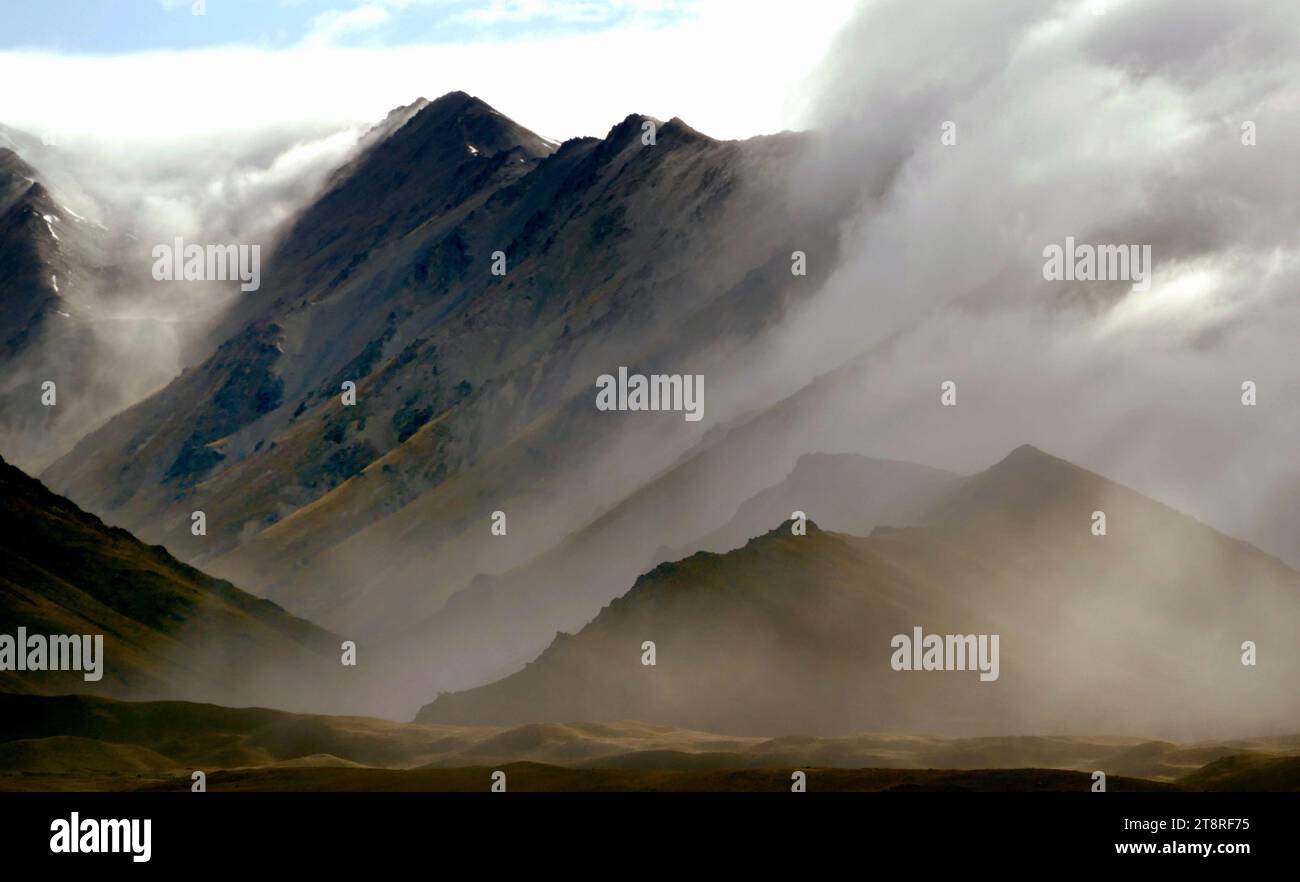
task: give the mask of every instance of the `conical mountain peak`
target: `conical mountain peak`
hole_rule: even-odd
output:
[[[502,114],[483,100],[462,91],[454,91],[427,103],[414,115],[409,126],[398,134],[404,137],[409,128],[411,136],[423,139],[425,148],[434,147],[488,157],[504,151],[519,150],[534,158],[542,158],[553,152],[554,148],[549,142]]]

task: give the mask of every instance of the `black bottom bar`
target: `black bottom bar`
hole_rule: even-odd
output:
[[[1206,794],[1182,793],[1042,794],[898,793],[872,794],[697,794],[175,793],[0,794],[3,858],[7,867],[35,862],[48,866],[139,868],[376,869],[420,864],[435,872],[456,872],[458,868],[600,871],[611,875],[661,866],[666,872],[716,867],[729,870],[829,869],[828,861],[870,868],[881,858],[1006,866],[1059,867],[1080,861],[1134,861],[1133,848],[1156,852],[1143,857],[1228,867],[1246,857],[1294,858],[1298,798],[1292,794]],[[134,862],[130,853],[53,853],[51,826],[75,813],[79,819],[150,819],[150,861]]]

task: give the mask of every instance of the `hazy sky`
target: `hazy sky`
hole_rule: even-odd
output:
[[[373,121],[395,106],[460,89],[474,94],[550,139],[602,134],[631,112],[680,118],[714,137],[743,137],[798,126],[806,115],[809,76],[857,4],[854,0],[809,0],[794,10],[784,4],[738,0],[235,0],[207,0],[205,14],[194,15],[190,0],[47,0],[38,4],[5,0],[0,52],[0,122],[22,128],[115,141],[249,130],[274,122]]]

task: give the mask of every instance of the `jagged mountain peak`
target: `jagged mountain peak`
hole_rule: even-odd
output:
[[[612,126],[606,139],[613,139],[622,133],[637,132],[641,131],[644,122],[648,121],[653,122],[657,126],[662,125],[662,120],[646,115],[634,112],[627,115],[624,119]]]
[[[754,538],[750,542],[771,542],[780,540],[790,536],[796,535],[794,530],[798,522],[793,519],[786,519],[763,535]],[[805,517],[802,526],[808,536],[819,535],[824,532],[813,519]]]
[[[1067,460],[1057,457],[1029,444],[1022,444],[981,474],[972,479],[998,483],[1009,489],[1017,487],[1034,488],[1055,493],[1070,487],[1083,490],[1084,485],[1110,483],[1107,479],[1080,467]]]
[[[1075,538],[1092,536],[1088,528],[1095,513],[1103,513],[1109,521],[1111,542],[1139,543],[1145,531],[1165,528],[1189,537],[1187,541],[1217,544],[1228,539],[1196,519],[1126,485],[1026,444],[1020,446],[989,468],[966,479],[953,495],[927,512],[922,523],[933,526],[951,527],[981,523],[1000,529],[1012,528],[1034,534],[1067,527]]]
[[[1065,460],[1047,453],[1031,444],[1020,444],[991,468],[999,468],[1011,466],[1027,466],[1034,463],[1044,467],[1050,464],[1069,466],[1073,467],[1071,463]]]
[[[49,191],[43,184],[38,181],[33,181],[27,188],[24,195],[27,202],[34,212],[37,208],[53,208],[52,196]]]
[[[554,145],[502,114],[483,100],[462,91],[454,91],[424,104],[398,136],[425,139],[423,150],[431,144],[476,156],[489,157],[501,152],[519,150],[531,157],[540,159],[554,152]]]
[[[15,175],[27,178],[36,178],[36,171],[15,150],[5,146],[0,146],[0,175]]]
[[[401,105],[391,110],[386,116],[386,120],[389,121],[399,118],[406,114],[417,112],[427,106],[430,102],[422,96],[417,98],[409,104],[405,105]]]
[[[674,137],[680,140],[703,141],[713,141],[711,137],[695,129],[679,117],[674,116],[666,123],[661,124],[659,128],[661,133]]]
[[[486,103],[462,90],[454,90],[440,96],[432,101],[426,101],[425,104],[437,107],[453,107],[462,106],[476,101],[481,104]],[[419,101],[424,101],[422,97]]]
[[[38,182],[38,171],[20,155],[12,149],[0,147],[0,214],[19,204],[37,202],[48,202],[49,195],[44,186]]]
[[[677,116],[665,121],[645,114],[631,113],[610,129],[604,140],[609,149],[616,151],[632,145],[640,145],[646,122],[653,123],[656,134],[656,146],[661,143],[665,146],[687,142],[710,142],[715,140],[693,128]]]
[[[996,515],[1010,516],[1019,519],[1035,519],[1052,510],[1077,509],[1099,505],[1115,491],[1130,493],[1107,479],[1025,443],[987,469],[968,478],[957,492],[926,517],[927,523],[951,523]]]

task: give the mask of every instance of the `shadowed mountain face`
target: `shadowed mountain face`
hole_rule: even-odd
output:
[[[794,204],[783,184],[803,142],[797,135],[719,143],[675,119],[658,125],[653,145],[644,140],[646,118],[631,115],[602,138],[549,144],[470,96],[456,93],[398,110],[264,260],[263,287],[236,312],[242,322],[209,359],[95,432],[43,476],[88,507],[323,624],[373,633],[428,616],[478,572],[525,561],[636,487],[649,475],[614,469],[609,481],[570,481],[602,457],[624,424],[623,414],[598,413],[592,405],[595,378],[624,364],[647,371],[707,372],[733,340],[745,340],[775,320],[788,301],[810,294],[833,262],[831,252],[810,254],[808,277],[791,275],[790,254],[817,242],[834,243],[838,206]],[[637,440],[658,453],[687,447],[699,429],[667,413]],[[504,548],[479,527],[503,507],[529,526],[529,543]],[[591,494],[557,516],[554,491],[568,481]],[[209,514],[208,536],[191,537],[184,517],[200,504]],[[357,405],[341,405],[341,384],[357,383]],[[505,258],[506,275],[492,274],[496,253]]]
[[[418,714],[421,721],[499,724],[537,720],[630,718],[730,733],[842,733],[871,730],[974,734],[1107,732],[1185,738],[1286,730],[1300,720],[1300,698],[1287,684],[1300,660],[1289,626],[1300,613],[1300,575],[1270,557],[1143,496],[1032,448],[1024,446],[990,469],[968,479],[932,507],[916,528],[879,530],[867,539],[827,533],[810,525],[806,536],[793,535],[789,523],[727,555],[701,554],[654,569],[574,636],[562,635],[524,670],[477,690],[442,695]],[[896,671],[891,666],[893,634],[912,634],[915,626],[930,634],[997,634],[1000,638],[1000,677],[983,683],[974,671]],[[1107,535],[1092,533],[1094,511],[1107,514]],[[1241,663],[1246,640],[1260,652],[1258,665]],[[655,642],[656,665],[642,665],[643,642]]]
[[[54,208],[43,186],[36,182],[37,172],[10,148],[0,148],[0,276],[3,280],[4,299],[0,303],[0,327],[4,330],[0,343],[0,354],[10,358],[36,330],[35,324],[46,314],[53,311],[58,298],[44,269],[55,240],[50,230],[45,228],[42,216],[53,212]]]
[[[339,676],[339,639],[269,603],[174,560],[162,547],[143,545],[124,530],[111,528],[0,459],[0,550],[5,564],[0,576],[0,633],[16,639],[20,626],[29,635],[103,635],[102,680],[87,682],[82,671],[0,670],[0,690],[27,693],[89,692],[124,697],[200,697],[232,703],[260,701],[290,706],[329,705],[331,689],[340,703],[346,702],[347,684]]]
[[[77,436],[122,406],[135,389],[119,377],[97,375],[91,365],[110,351],[96,325],[101,275],[106,273],[107,238],[104,230],[60,204],[40,179],[40,173],[11,148],[0,145],[0,374],[0,444],[8,458],[39,468],[70,448]],[[61,406],[49,406],[41,401],[45,382],[53,382],[55,399],[63,392]]]

